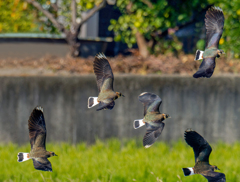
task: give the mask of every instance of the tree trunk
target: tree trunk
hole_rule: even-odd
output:
[[[78,41],[78,34],[76,33],[71,33],[70,31],[66,33],[66,40],[70,46],[70,52],[72,57],[76,57],[80,56],[80,52],[79,47],[80,49],[80,43]]]
[[[147,58],[149,55],[148,46],[147,48],[147,43],[143,35],[137,31],[136,36],[137,43],[139,50],[140,55],[144,58]]]
[[[80,43],[75,42],[72,44],[70,44],[70,48],[71,56],[74,57],[79,57],[80,55],[80,49],[79,51],[80,47]]]

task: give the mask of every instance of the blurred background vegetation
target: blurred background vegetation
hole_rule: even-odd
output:
[[[20,163],[17,162],[17,152],[30,152],[30,145],[18,146],[14,144],[0,145],[0,158],[1,162],[0,181],[10,181],[14,182],[21,181],[43,181],[47,182],[58,181],[66,181],[77,182],[81,181],[96,182],[107,182],[111,181],[124,182],[136,181],[141,182],[145,181],[168,182],[205,182],[206,180],[202,175],[196,175],[185,177],[182,171],[182,167],[192,167],[194,164],[194,154],[192,148],[182,141],[168,143],[160,142],[156,142],[151,148],[147,149],[143,148],[141,140],[121,141],[117,139],[110,139],[104,142],[97,139],[96,144],[89,146],[84,143],[72,145],[66,143],[56,144],[48,144],[47,149],[54,152],[59,156],[50,158],[52,164],[53,172],[44,172],[35,170],[31,160]],[[213,150],[209,160],[212,165],[217,165],[221,172],[225,173],[227,181],[235,182],[240,181],[240,163],[237,162],[240,154],[240,143],[226,144],[220,142],[212,145]]]
[[[48,18],[44,15],[42,11],[39,11],[26,1],[24,0],[8,0],[0,2],[0,10],[1,14],[0,19],[0,33],[17,32],[40,32],[57,33],[61,33],[57,29]],[[41,4],[43,8],[53,14],[55,18],[60,17],[64,18],[60,22],[62,21],[64,25],[68,28],[70,28],[71,22],[71,0],[61,0],[61,6],[57,12],[56,6],[57,0],[38,0],[37,2]],[[90,9],[94,8],[95,5],[98,5],[103,1],[99,0],[77,0],[76,2],[77,16],[81,16],[81,13]]]
[[[199,37],[197,37],[196,48],[204,49],[205,41],[200,35],[205,33],[204,24],[204,16],[207,9],[213,5],[218,6],[222,8],[225,16],[225,21],[223,37],[220,41],[220,47],[226,51],[229,57],[239,58],[240,43],[238,39],[240,32],[238,28],[240,24],[240,2],[237,0],[229,1],[225,0],[221,1],[217,0],[201,0],[185,1],[181,0],[177,1],[163,0],[118,0],[114,6],[121,12],[121,16],[117,19],[112,19],[108,28],[110,31],[114,31],[115,36],[113,40],[125,42],[129,48],[137,44],[141,55],[146,58],[149,54],[161,54],[169,52],[177,53],[182,51],[183,47],[181,40],[178,39],[175,33],[191,24],[195,24],[196,31],[199,33]],[[38,10],[24,0],[0,1],[0,33],[13,32],[37,32],[60,33],[59,29],[48,19],[42,11],[36,11]],[[56,18],[60,18],[63,25],[66,29],[71,29],[72,15],[71,0],[62,0],[60,8],[56,9],[57,0],[40,0],[39,2],[43,8],[51,13]],[[82,17],[82,13],[89,11],[104,1],[102,0],[76,0],[76,11],[77,17]]]
[[[22,2],[15,0],[16,1],[9,0],[5,0],[7,1],[0,1],[0,33],[13,32],[24,32],[37,31],[41,31],[36,29],[37,24],[36,19],[37,21],[36,16],[33,9],[29,8],[29,7],[27,2]]]
[[[117,20],[112,20],[109,29],[114,31],[116,35],[114,40],[118,41],[121,40],[127,43],[130,48],[134,43],[138,43],[139,50],[144,55],[142,56],[147,57],[149,53],[164,53],[167,51],[179,51],[182,47],[180,42],[178,42],[174,34],[180,27],[186,24],[190,21],[194,21],[195,17],[204,9],[208,6],[207,0],[201,1],[197,0],[191,1],[166,1],[168,0],[150,1],[146,0],[142,1],[120,0],[117,2],[117,6],[120,10],[122,12],[122,16]]]

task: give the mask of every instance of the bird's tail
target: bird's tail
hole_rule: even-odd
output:
[[[137,129],[145,125],[145,122],[144,124],[143,119],[137,119],[139,120],[134,120],[133,126],[135,130],[136,129]]]
[[[203,55],[204,51],[197,50],[196,53],[195,60],[199,60],[203,59]]]
[[[89,97],[88,100],[88,108],[91,108],[99,104],[98,100],[97,102],[98,97]]]
[[[18,160],[16,161],[21,162],[22,162],[26,161],[30,159],[29,154],[30,153],[24,153],[20,152],[19,154],[18,152]]]
[[[182,168],[184,175],[184,176],[188,176],[196,174],[194,173],[194,169],[191,167],[187,168]]]

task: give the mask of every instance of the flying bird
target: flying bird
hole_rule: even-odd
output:
[[[53,152],[47,151],[45,146],[46,142],[46,127],[43,112],[43,108],[41,107],[35,107],[30,116],[28,121],[29,135],[31,147],[31,149],[30,153],[21,153],[23,152],[18,153],[18,162],[22,162],[31,159],[33,160],[33,164],[35,169],[44,171],[48,171],[52,172],[52,167],[50,162],[47,158],[54,156],[58,156]]]
[[[215,58],[221,56],[221,54],[225,54],[223,50],[219,49],[218,50],[219,42],[223,32],[224,22],[224,15],[222,9],[218,7],[212,7],[210,8],[209,8],[205,16],[206,36],[206,46],[205,51],[203,51],[197,50],[195,60],[198,60],[203,59],[203,60],[198,70],[193,76],[195,78],[201,77],[205,77],[210,78],[212,75],[214,71],[215,65]]]
[[[113,84],[114,78],[111,67],[105,55],[100,53],[101,54],[96,55],[95,58],[93,65],[94,71],[97,81],[97,85],[99,93],[98,97],[89,97],[88,100],[88,108],[91,108],[97,105],[99,105],[97,109],[97,111],[104,109],[104,110],[109,109],[109,110],[113,109],[113,108],[115,104],[114,100],[115,100],[122,96],[124,97],[124,95],[119,92],[114,92],[113,89]]]
[[[163,114],[159,112],[159,108],[162,102],[161,98],[157,95],[152,93],[147,92],[143,92],[145,93],[140,94],[138,98],[141,103],[142,101],[144,108],[144,118],[142,119],[134,120],[133,126],[135,130],[136,129],[146,125],[146,133],[143,139],[143,145],[145,148],[149,148],[156,140],[161,134],[162,131],[165,125],[163,122],[166,119],[171,117],[167,114]]]
[[[211,153],[212,149],[211,147],[205,139],[199,134],[195,131],[190,130],[186,130],[184,136],[186,143],[192,147],[194,152],[195,158],[195,167],[183,168],[184,175],[187,176],[195,174],[199,174],[203,175],[207,180],[208,178],[208,182],[225,182],[226,180],[225,175],[224,173],[214,172],[214,170],[219,170],[217,166],[211,165],[209,163],[209,157]]]

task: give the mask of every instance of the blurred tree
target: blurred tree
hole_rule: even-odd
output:
[[[122,13],[118,20],[111,20],[111,25],[109,26],[109,30],[113,30],[115,33],[115,41],[122,41],[127,43],[128,47],[132,47],[136,42],[140,53],[143,57],[147,57],[151,52],[162,51],[170,49],[175,50],[181,50],[181,44],[177,42],[176,36],[174,38],[174,33],[178,28],[188,24],[189,22],[193,22],[198,15],[202,10],[207,8],[208,3],[207,0],[197,0],[187,1],[181,0],[177,1],[165,0],[118,0],[116,5]]]
[[[224,0],[220,0],[222,1],[216,0],[209,0],[209,3],[216,5],[214,6],[219,6],[223,11],[225,19],[224,25],[224,29],[222,37],[220,40],[219,44],[222,50],[223,49],[226,53],[227,51],[228,58],[233,58],[231,57],[240,58],[240,52],[239,54],[240,46],[240,40],[239,42],[240,33],[239,29],[240,25],[240,1],[238,0],[230,0],[232,1]]]
[[[30,4],[38,10],[38,19],[43,22],[46,22],[42,26],[42,28],[50,32],[59,32],[65,34],[67,41],[71,48],[71,55],[74,57],[79,56],[79,48],[80,44],[78,42],[78,36],[80,32],[82,25],[98,11],[103,8],[108,0],[21,0]],[[83,15],[84,12],[84,17]]]
[[[29,9],[28,8],[28,4],[25,2],[20,2],[20,0],[4,0],[0,1],[0,33],[11,32],[26,32],[32,30],[36,25],[33,20],[34,20],[34,14],[30,13],[33,12]]]

